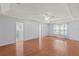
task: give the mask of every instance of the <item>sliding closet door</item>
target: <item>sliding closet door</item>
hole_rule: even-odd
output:
[[[35,21],[27,21],[25,22],[24,23],[24,48],[23,46],[24,55],[27,56],[32,55],[30,56],[35,55],[39,55],[35,53],[38,51],[39,51],[39,23]]]

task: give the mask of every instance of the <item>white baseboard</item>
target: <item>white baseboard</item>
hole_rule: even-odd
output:
[[[10,43],[6,43],[0,44],[0,47],[3,46],[15,43],[17,42],[8,42]]]

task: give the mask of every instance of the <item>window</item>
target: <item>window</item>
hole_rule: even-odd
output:
[[[54,24],[53,29],[53,33],[56,34],[63,35],[67,35],[67,24]]]

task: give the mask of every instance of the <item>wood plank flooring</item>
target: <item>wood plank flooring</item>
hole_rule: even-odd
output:
[[[79,56],[79,41],[70,40],[61,38],[56,38],[58,37],[49,36],[51,37],[46,37],[42,38],[42,49],[39,49],[39,40],[38,39],[28,40],[24,41],[24,45],[23,54],[25,56]],[[0,55],[5,56],[12,56],[10,55],[15,56],[16,54],[16,44],[10,44],[12,45],[8,45],[1,47],[0,48]]]

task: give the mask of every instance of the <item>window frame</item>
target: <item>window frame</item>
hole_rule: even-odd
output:
[[[55,35],[67,35],[68,25],[69,24],[54,24],[53,27],[53,32]],[[56,27],[56,26],[60,28],[58,30]],[[65,29],[60,29],[63,27]],[[63,26],[62,27],[62,25],[63,25]],[[58,32],[58,33],[57,34],[57,32]],[[63,31],[63,34],[62,33]]]

